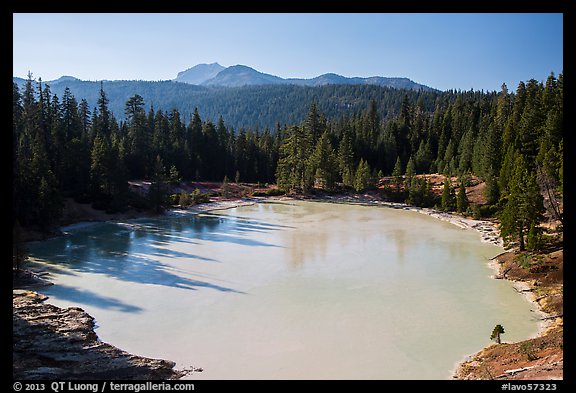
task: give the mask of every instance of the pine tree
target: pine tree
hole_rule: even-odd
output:
[[[326,125],[322,124],[320,113],[319,115],[317,104],[313,102],[310,107],[305,122],[304,120],[303,128],[306,133],[310,135],[311,143],[315,144],[320,137],[323,132],[324,126]]]
[[[402,169],[402,165],[400,157],[398,156],[392,172],[392,176],[394,177],[395,187],[396,185],[396,191],[399,192],[402,181],[402,173],[403,173]]]
[[[100,85],[99,97],[97,102],[98,104],[98,115],[96,124],[94,124],[95,128],[95,134],[100,133],[105,136],[109,137],[111,131],[110,124],[110,112],[108,106],[109,101],[103,88],[103,82],[101,82]]]
[[[363,159],[361,159],[357,169],[354,183],[354,187],[357,192],[361,192],[367,189],[369,185],[370,181],[370,169],[368,163]]]
[[[175,185],[179,184],[182,180],[182,179],[176,166],[175,165],[171,165],[169,172],[168,179],[169,183]]]
[[[420,142],[419,147],[414,158],[416,171],[418,173],[423,173],[428,172],[431,164],[432,159],[432,155],[430,149],[429,143],[424,141],[424,138]]]
[[[110,148],[108,139],[101,135],[97,135],[94,140],[91,151],[90,180],[90,187],[93,198],[98,198],[104,194],[110,194],[110,187],[108,179],[109,175],[113,168],[110,167]]]
[[[441,209],[444,211],[454,211],[456,203],[455,192],[449,177],[446,177],[444,181],[442,196],[441,201]]]
[[[352,143],[351,138],[349,133],[346,129],[343,133],[342,138],[339,145],[338,156],[338,160],[340,172],[344,186],[352,187],[354,180],[354,155]]]
[[[410,157],[407,164],[405,174],[405,181],[407,189],[410,185],[412,181],[412,179],[416,174],[415,164],[413,159],[411,155]]]
[[[338,167],[337,156],[331,144],[326,130],[319,139],[311,156],[308,163],[309,172],[310,170],[313,174],[315,183],[319,185],[320,187],[329,190],[333,190],[335,186],[338,174]]]
[[[461,213],[465,212],[467,209],[469,204],[468,199],[466,193],[466,189],[464,183],[461,179],[457,196],[456,201],[456,207],[458,212]]]
[[[308,158],[311,152],[311,136],[301,127],[293,126],[288,129],[288,135],[284,138],[280,147],[280,153],[276,175],[279,187],[290,192],[307,193],[311,190],[313,183],[313,179],[307,169]]]
[[[544,209],[542,196],[536,178],[536,174],[528,170],[526,161],[523,155],[519,155],[516,159],[513,174],[511,178],[509,187],[510,193],[501,215],[501,236],[508,245],[511,241],[517,241],[521,251],[525,250],[525,237],[531,226],[537,224],[541,218]]]
[[[164,166],[163,161],[158,154],[154,163],[150,187],[148,193],[148,199],[152,208],[155,213],[161,213],[163,209],[166,202],[166,198],[168,190],[167,185],[167,178],[165,174],[166,170]]]
[[[428,184],[426,180],[422,179],[418,179],[417,177],[413,177],[408,193],[408,197],[405,202],[411,205],[422,207],[426,205],[428,201]]]
[[[527,250],[531,251],[535,251],[539,249],[540,245],[541,231],[537,224],[533,222],[530,226],[527,236],[526,246]]]
[[[220,190],[222,197],[226,199],[229,198],[230,191],[230,187],[228,178],[229,177],[225,176],[222,183]]]
[[[493,330],[491,335],[490,338],[491,340],[495,340],[498,344],[501,344],[501,339],[500,335],[505,333],[503,326],[499,324],[497,324]]]

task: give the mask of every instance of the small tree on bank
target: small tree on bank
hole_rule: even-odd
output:
[[[499,324],[497,324],[493,330],[491,335],[490,338],[490,339],[495,341],[499,344],[501,344],[501,339],[500,335],[505,333],[503,326]]]
[[[221,196],[226,199],[229,198],[230,194],[230,190],[229,181],[227,176],[225,176],[222,183],[220,193],[221,191]]]

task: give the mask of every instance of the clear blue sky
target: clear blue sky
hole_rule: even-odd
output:
[[[312,77],[331,72],[347,76],[402,76],[441,90],[452,89],[499,90],[503,81],[514,91],[519,81],[533,79],[544,81],[551,72],[558,74],[563,71],[563,14],[526,14],[13,14],[13,76],[26,77],[28,71],[48,82],[67,74],[86,80],[118,79],[165,80],[175,78],[178,72],[197,64],[217,62],[224,66],[244,64],[263,72],[285,77]]]

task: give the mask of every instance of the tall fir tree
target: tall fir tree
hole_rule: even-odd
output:
[[[529,170],[528,165],[524,156],[520,154],[516,159],[513,173],[511,177],[509,186],[510,192],[501,215],[501,235],[506,243],[517,242],[521,251],[526,250],[526,243],[525,238],[531,226],[536,224],[541,220],[544,209],[542,196],[536,178],[536,174]]]
[[[338,153],[339,168],[343,184],[350,187],[353,186],[355,169],[354,166],[354,154],[351,137],[349,132],[346,128],[343,133],[342,138],[340,141]]]
[[[314,178],[314,182],[320,187],[330,191],[334,189],[338,178],[338,166],[337,157],[329,139],[328,133],[326,130],[318,140],[312,154],[309,159],[308,167]]]
[[[464,183],[461,178],[458,192],[456,198],[456,210],[460,213],[462,213],[466,211],[468,207],[469,203],[466,192],[466,189]]]
[[[312,137],[303,127],[293,126],[287,130],[287,134],[280,145],[280,152],[276,174],[278,186],[290,192],[299,192],[306,193],[311,190],[314,181],[307,168],[308,159],[312,150]]]

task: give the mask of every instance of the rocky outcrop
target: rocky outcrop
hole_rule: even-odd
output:
[[[75,307],[64,309],[45,303],[47,297],[29,290],[13,290],[13,378],[21,380],[34,379],[57,379],[61,380],[84,379],[158,380],[180,378],[184,372],[174,370],[175,363],[167,360],[151,359],[132,355],[100,340],[94,331],[94,318],[80,308]]]

